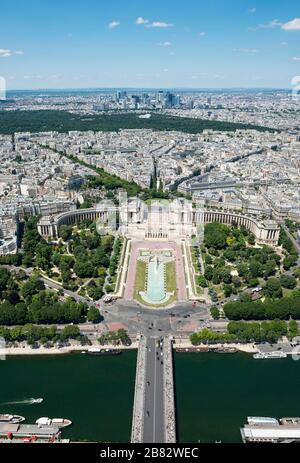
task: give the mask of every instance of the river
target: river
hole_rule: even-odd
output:
[[[255,360],[248,354],[239,353],[235,354],[181,354],[175,354],[175,366],[178,432],[180,442],[206,443],[213,442],[241,442],[239,429],[245,424],[248,416],[268,416],[280,418],[290,416],[300,416],[300,362],[291,359]]]
[[[130,442],[136,362],[136,351],[128,351],[119,356],[93,356],[77,354],[64,356],[24,357],[10,357],[5,361],[0,361],[0,413],[11,413],[23,415],[30,424],[42,416],[70,418],[74,424],[63,432],[63,437],[72,439],[105,442]],[[285,416],[300,416],[300,363],[291,359],[267,360],[255,360],[248,354],[181,354],[175,354],[175,374],[178,438],[179,442],[240,442],[239,428],[246,422],[247,416],[270,416],[279,418]],[[43,404],[32,403],[31,399],[44,398]]]
[[[0,361],[0,413],[14,413],[26,417],[26,422],[33,423],[37,418],[45,416],[52,418],[67,418],[72,420],[73,425],[63,431],[63,437],[79,440],[85,440],[107,442],[130,442],[132,414],[134,395],[136,360],[136,351],[130,351],[114,356],[96,356],[79,354],[58,356],[28,357],[8,357],[6,361]],[[31,398],[44,398],[43,404],[31,404]]]

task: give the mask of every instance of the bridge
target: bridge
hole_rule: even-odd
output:
[[[173,375],[173,367],[172,344],[171,340],[167,338],[142,337],[140,341],[137,364],[135,394],[132,427],[131,443],[176,443],[176,426]]]

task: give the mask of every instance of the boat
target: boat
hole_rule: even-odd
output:
[[[38,404],[42,403],[44,399],[42,398],[39,398],[35,399],[31,399],[31,403],[34,404]]]
[[[287,354],[283,352],[279,351],[276,351],[272,352],[266,352],[264,353],[260,352],[253,355],[253,358],[256,359],[276,359],[287,358]]]
[[[282,418],[279,420],[275,418],[267,417],[248,417],[248,424],[244,425],[240,430],[243,442],[246,443],[250,442],[257,443],[261,442],[266,443],[266,442],[273,443],[289,443],[300,442],[300,418]]]
[[[0,414],[0,423],[6,423],[15,424],[20,423],[25,421],[25,418],[21,416],[17,415],[5,414]]]
[[[281,425],[288,425],[299,426],[300,424],[300,418],[298,417],[284,417],[279,420]]]
[[[37,420],[36,419],[36,424],[37,424],[39,428],[50,427],[52,426],[60,429],[63,428],[70,426],[72,423],[72,421],[67,419],[59,418],[55,418],[51,419],[47,417],[42,417]]]
[[[176,352],[181,353],[195,353],[199,352],[203,353],[203,352],[207,353],[209,349],[208,346],[200,346],[198,347],[189,347],[185,348],[181,347],[177,347],[175,348]]]
[[[217,348],[215,351],[216,353],[227,354],[237,353],[239,351],[234,347],[225,347],[221,348]]]
[[[250,425],[265,426],[263,425],[279,426],[279,422],[277,419],[269,417],[247,417],[248,424]]]
[[[120,355],[122,352],[122,350],[118,349],[110,349],[92,348],[87,351],[87,353],[90,355]]]

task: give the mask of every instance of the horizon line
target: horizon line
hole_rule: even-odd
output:
[[[85,91],[108,90],[152,90],[156,91],[161,90],[174,90],[178,91],[183,90],[193,91],[214,90],[262,90],[270,90],[291,91],[291,88],[277,87],[241,87],[237,86],[231,87],[171,87],[136,87],[131,87],[56,87],[25,88],[7,89],[7,93],[11,92],[32,91]]]

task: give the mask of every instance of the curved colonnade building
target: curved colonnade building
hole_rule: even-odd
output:
[[[58,238],[59,228],[63,225],[76,225],[87,219],[94,221],[98,221],[125,236],[132,239],[143,240],[167,240],[176,241],[191,238],[196,235],[198,228],[208,223],[217,222],[228,225],[244,226],[248,230],[252,232],[258,244],[264,244],[274,246],[278,244],[280,229],[277,223],[271,220],[260,221],[253,216],[240,214],[236,212],[222,211],[195,208],[190,202],[178,199],[170,203],[162,202],[156,202],[150,206],[135,198],[128,200],[119,206],[101,204],[94,208],[73,210],[50,217],[43,217],[38,224],[38,232],[45,238]]]

